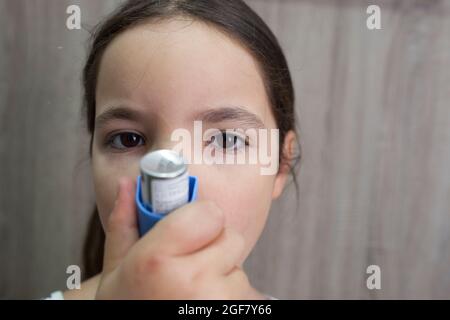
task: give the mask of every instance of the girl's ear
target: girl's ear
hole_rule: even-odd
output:
[[[286,183],[287,178],[290,172],[290,167],[291,161],[294,157],[296,141],[296,136],[294,131],[290,130],[285,136],[283,146],[282,155],[280,162],[279,170],[275,178],[274,186],[272,194],[272,199],[277,199],[282,193]]]

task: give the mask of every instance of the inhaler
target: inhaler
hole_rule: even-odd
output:
[[[142,158],[140,162],[140,175],[137,179],[136,194],[135,200],[137,205],[139,229],[140,236],[142,236],[147,232],[161,219],[172,211],[196,199],[198,187],[198,181],[197,177],[188,175],[187,166],[182,157],[174,151],[161,149],[149,153]]]

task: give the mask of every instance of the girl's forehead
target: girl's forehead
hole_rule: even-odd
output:
[[[107,108],[119,101],[130,101],[134,105],[156,108],[160,107],[169,112],[171,108],[198,110],[199,106],[224,105],[244,105],[266,121],[270,114],[269,103],[263,80],[257,62],[247,50],[232,38],[204,23],[179,19],[162,22],[141,24],[118,35],[106,49],[100,64],[96,96],[97,107],[96,114],[100,114],[103,108]]]

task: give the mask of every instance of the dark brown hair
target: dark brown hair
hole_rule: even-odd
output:
[[[298,155],[290,159],[286,159],[282,151],[283,143],[287,132],[291,130],[296,131],[294,105],[294,92],[291,77],[285,57],[277,39],[265,23],[244,1],[238,0],[131,0],[126,2],[95,28],[92,34],[92,41],[87,60],[83,72],[84,102],[84,112],[87,123],[87,128],[91,136],[89,152],[92,157],[92,146],[95,127],[95,117],[96,103],[95,98],[97,79],[101,58],[106,48],[117,35],[139,23],[157,19],[166,19],[181,15],[210,24],[237,40],[245,48],[250,52],[259,65],[272,109],[279,130],[280,146],[280,161],[287,160],[298,194],[298,185],[294,169],[300,161],[300,144],[298,139]],[[83,256],[85,268],[84,273],[86,279],[102,271],[104,236],[96,206],[89,225]]]

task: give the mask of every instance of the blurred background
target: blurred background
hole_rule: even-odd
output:
[[[294,184],[273,204],[269,220],[261,238],[245,265],[253,285],[260,290],[281,299],[338,298],[351,299],[450,298],[450,0],[247,0],[248,4],[258,12],[278,37],[288,59],[296,91],[303,159],[299,173],[300,196],[297,208]],[[56,290],[65,288],[67,265],[81,264],[81,249],[90,212],[95,202],[89,166],[88,139],[81,112],[81,71],[86,56],[89,31],[121,1],[107,0],[0,0],[0,298],[41,298]],[[81,7],[82,30],[66,29],[66,8],[73,3]],[[366,8],[373,3],[381,8],[381,30],[368,30]],[[368,290],[366,268],[373,263],[381,268],[381,290]]]

